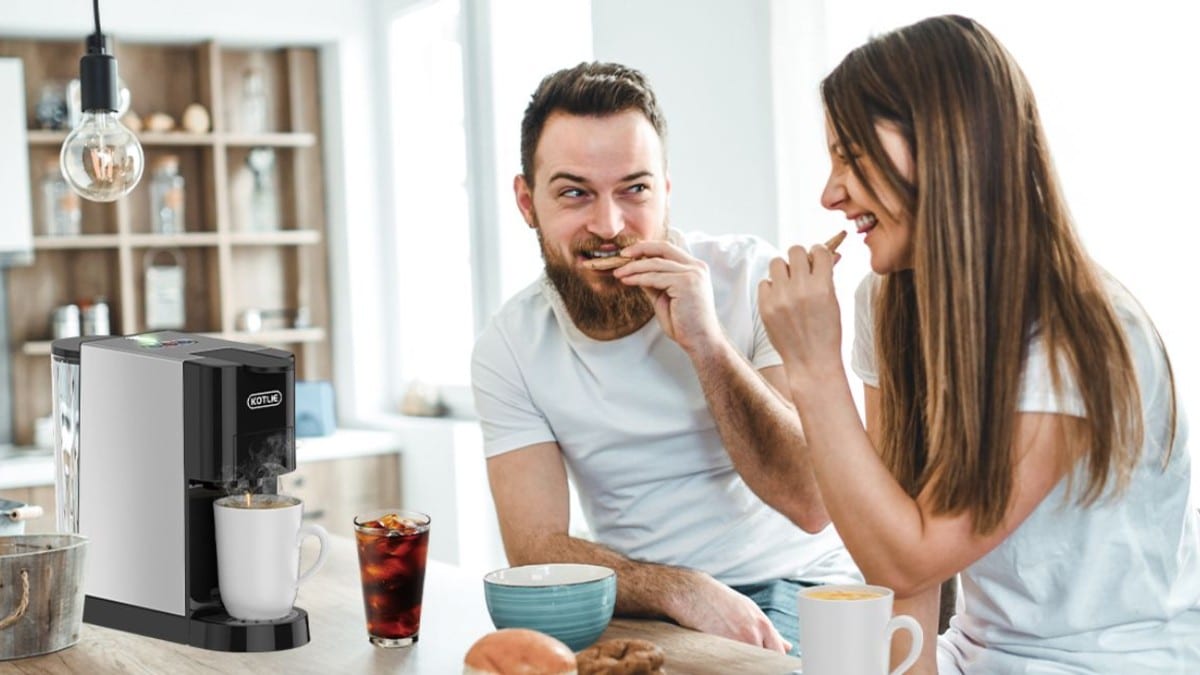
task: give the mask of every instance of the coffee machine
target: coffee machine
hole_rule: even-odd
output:
[[[229,616],[220,602],[212,501],[234,492],[276,493],[278,475],[295,469],[294,414],[294,356],[286,351],[191,334],[165,331],[122,337],[63,338],[52,343],[56,417],[68,438],[57,443],[60,530],[76,530],[90,539],[84,583],[85,589],[84,621],[203,648],[227,651],[272,651],[304,645],[309,640],[307,612],[295,606],[287,617],[271,621],[242,621]]]

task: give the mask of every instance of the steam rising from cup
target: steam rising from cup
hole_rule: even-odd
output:
[[[291,433],[280,431],[265,435],[254,441],[243,455],[243,461],[238,465],[234,479],[225,483],[222,487],[227,495],[252,493],[265,484],[270,483],[273,487],[275,478],[291,470],[284,464],[292,441]]]

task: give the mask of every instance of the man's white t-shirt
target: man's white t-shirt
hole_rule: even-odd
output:
[[[689,357],[653,319],[635,333],[616,340],[596,341],[581,333],[573,323],[552,283],[544,276],[508,301],[476,341],[472,367],[473,388],[488,458],[546,441],[558,443],[595,540],[632,559],[702,570],[730,586],[784,578],[833,583],[858,582],[861,578],[832,525],[815,535],[809,535],[757,498],[737,474],[724,447]],[[769,341],[757,310],[757,287],[776,251],[760,239],[743,236],[713,237],[672,232],[672,241],[709,266],[717,314],[730,342],[757,370],[782,363]]]
[[[1195,499],[1189,500],[1191,466],[1186,422],[1181,404],[1169,463],[1164,468],[1163,453],[1169,437],[1170,382],[1164,354],[1148,317],[1128,292],[1110,279],[1107,288],[1127,337],[1141,390],[1145,436],[1141,459],[1124,494],[1082,508],[1076,503],[1078,491],[1068,495],[1064,478],[1011,535],[961,574],[965,611],[952,619],[950,629],[939,639],[939,672],[1002,675],[1021,673],[1200,673],[1200,538]],[[1017,411],[1086,415],[1074,379],[1063,362],[1061,391],[1052,386],[1045,343],[1035,339],[1031,344],[1018,395]],[[852,367],[866,385],[878,387],[874,341],[873,300],[879,278],[869,274],[856,292],[856,329]],[[1073,478],[1076,487],[1087,484],[1082,467]]]

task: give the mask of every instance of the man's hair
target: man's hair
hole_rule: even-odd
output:
[[[653,126],[665,148],[667,135],[666,122],[655,95],[645,75],[637,70],[620,64],[599,62],[584,62],[572,68],[560,70],[545,77],[533,94],[524,114],[521,127],[521,162],[523,175],[530,186],[534,183],[534,155],[546,122],[553,112],[562,112],[574,115],[600,117],[631,110],[640,111]]]
[[[1066,442],[1061,460],[1072,469],[1081,462],[1085,468],[1080,502],[1095,502],[1111,482],[1117,492],[1127,484],[1140,454],[1145,431],[1133,359],[1119,318],[1107,294],[1103,274],[1080,244],[1055,172],[1031,87],[1013,58],[990,32],[973,20],[955,15],[928,19],[873,39],[850,53],[823,82],[820,90],[835,138],[846,149],[852,171],[878,201],[878,189],[898,196],[899,212],[890,215],[913,222],[914,269],[885,276],[876,301],[876,348],[880,358],[881,457],[902,485],[914,497],[928,486],[935,513],[971,512],[975,532],[988,533],[1000,526],[1013,496],[1015,422],[1019,389],[1032,334],[1047,344],[1052,380],[1057,389],[1068,376],[1075,382],[1087,416],[1071,427],[1081,432]],[[914,181],[907,180],[885,151],[875,128],[888,121],[905,137],[914,159]],[[876,168],[878,180],[872,183],[863,164]],[[1171,429],[1175,427],[1175,401],[1171,399]]]

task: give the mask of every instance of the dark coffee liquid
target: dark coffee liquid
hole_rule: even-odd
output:
[[[420,622],[429,533],[428,525],[424,524],[420,529],[403,533],[376,529],[368,531],[356,527],[356,536],[368,631],[371,636],[389,639],[417,638]]]
[[[249,510],[258,510],[286,508],[297,505],[299,501],[295,498],[275,495],[251,495],[248,501],[245,496],[232,495],[218,501],[218,506]]]

